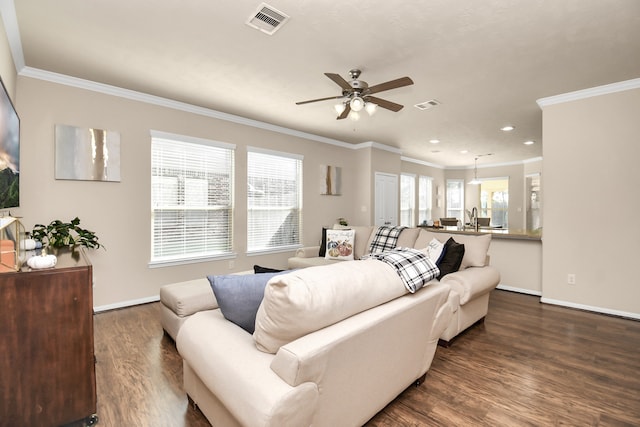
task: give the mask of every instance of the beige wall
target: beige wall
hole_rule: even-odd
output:
[[[499,288],[502,289],[520,292],[540,296],[542,293],[542,242],[539,240],[526,240],[502,239],[494,237],[491,241],[489,251],[490,259],[490,263],[493,267],[497,268],[501,276]]]
[[[8,42],[3,22],[0,18],[0,75],[9,95],[15,104],[15,91],[17,74],[15,66]]]
[[[544,165],[542,170],[544,235],[542,296],[544,301],[610,311],[616,314],[633,314],[640,318],[640,287],[638,283],[638,263],[640,235],[638,184],[638,161],[640,157],[640,119],[640,88],[588,98],[548,105],[543,108]],[[571,273],[576,275],[576,285],[568,285],[566,276]]]
[[[185,112],[26,77],[18,77],[17,104],[22,118],[21,162],[21,206],[19,212],[28,231],[36,223],[47,223],[54,219],[69,220],[78,215],[83,226],[96,232],[108,250],[91,251],[95,279],[94,302],[96,307],[155,297],[162,284],[214,274],[250,269],[255,264],[284,268],[292,252],[246,257],[246,146],[255,146],[304,155],[303,244],[316,245],[320,238],[320,225],[333,224],[338,217],[355,218],[356,206],[350,201],[360,192],[358,170],[353,166],[359,155],[358,151]],[[229,268],[229,260],[205,262],[172,267],[149,268],[150,248],[150,129],[226,142],[236,144],[234,249],[237,254],[233,268]],[[54,180],[54,124],[101,128],[121,132],[121,183]],[[320,196],[320,163],[343,167],[343,196]]]

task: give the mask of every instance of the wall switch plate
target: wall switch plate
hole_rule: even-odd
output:
[[[570,285],[575,285],[576,283],[576,275],[574,274],[568,274],[567,277],[567,283]]]
[[[230,260],[228,263],[228,267],[229,269],[233,269],[235,265],[234,260]]]

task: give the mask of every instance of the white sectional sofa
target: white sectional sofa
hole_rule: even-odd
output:
[[[409,293],[394,268],[379,260],[345,262],[296,270],[271,278],[266,285],[264,296],[257,313],[253,335],[224,318],[215,297],[207,309],[186,317],[177,334],[177,348],[184,361],[184,384],[186,392],[199,407],[213,426],[290,426],[360,426],[382,409],[407,387],[425,375],[433,359],[439,338],[450,323],[452,313],[449,301],[450,287],[434,280],[414,293]]]
[[[452,233],[423,228],[406,228],[400,234],[397,241],[397,246],[424,249],[429,243],[434,238],[443,243],[451,238],[465,246],[464,256],[459,270],[442,277],[440,281],[451,289],[449,301],[453,311],[453,315],[449,324],[441,336],[441,344],[446,346],[450,344],[454,338],[471,326],[483,321],[488,312],[488,307],[490,291],[498,285],[500,280],[500,273],[494,268],[489,265],[488,251],[491,240],[491,234],[485,233],[466,234]],[[294,257],[288,259],[288,268],[300,268],[344,262],[319,256],[320,246],[312,246],[298,249]],[[349,228],[355,230],[355,241],[353,247],[353,253],[354,259],[359,259],[368,254],[371,243],[377,230],[377,226],[354,226]]]

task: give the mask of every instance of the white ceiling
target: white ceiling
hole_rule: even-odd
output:
[[[270,0],[266,3],[290,16],[290,20],[271,37],[244,24],[261,4],[260,0],[19,0],[14,3],[26,66],[138,91],[352,143],[373,141],[401,149],[404,155],[447,167],[470,166],[477,154],[495,153],[478,161],[478,165],[521,161],[542,156],[542,115],[536,99],[640,77],[640,1],[636,0],[351,0]],[[381,108],[374,117],[363,117],[360,121],[336,120],[332,100],[298,106],[294,102],[341,94],[338,86],[322,74],[329,71],[347,78],[351,67],[363,70],[360,78],[371,85],[409,75],[416,84],[376,95],[406,106],[397,114]],[[422,112],[412,105],[436,98],[442,105]],[[507,123],[517,126],[510,134],[498,129]],[[533,146],[522,145],[528,138],[537,141]],[[440,139],[440,145],[429,144],[429,139]]]

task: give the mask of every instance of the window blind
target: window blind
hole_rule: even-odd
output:
[[[415,175],[407,174],[401,174],[400,210],[401,218],[400,224],[409,227],[415,227],[415,214],[414,216],[415,202]]]
[[[427,176],[422,176],[422,174],[419,178],[419,204],[418,223],[421,224],[432,219],[432,178]]]
[[[300,244],[300,233],[302,221],[302,211],[301,207],[302,193],[302,157],[283,153],[270,152],[257,149],[249,148],[247,160],[247,180],[248,184],[247,195],[247,248],[249,252],[287,248]]]
[[[156,262],[191,259],[232,253],[233,188],[233,145],[197,142],[158,138],[152,138],[152,192],[151,200],[152,208],[152,248],[151,261]]]

